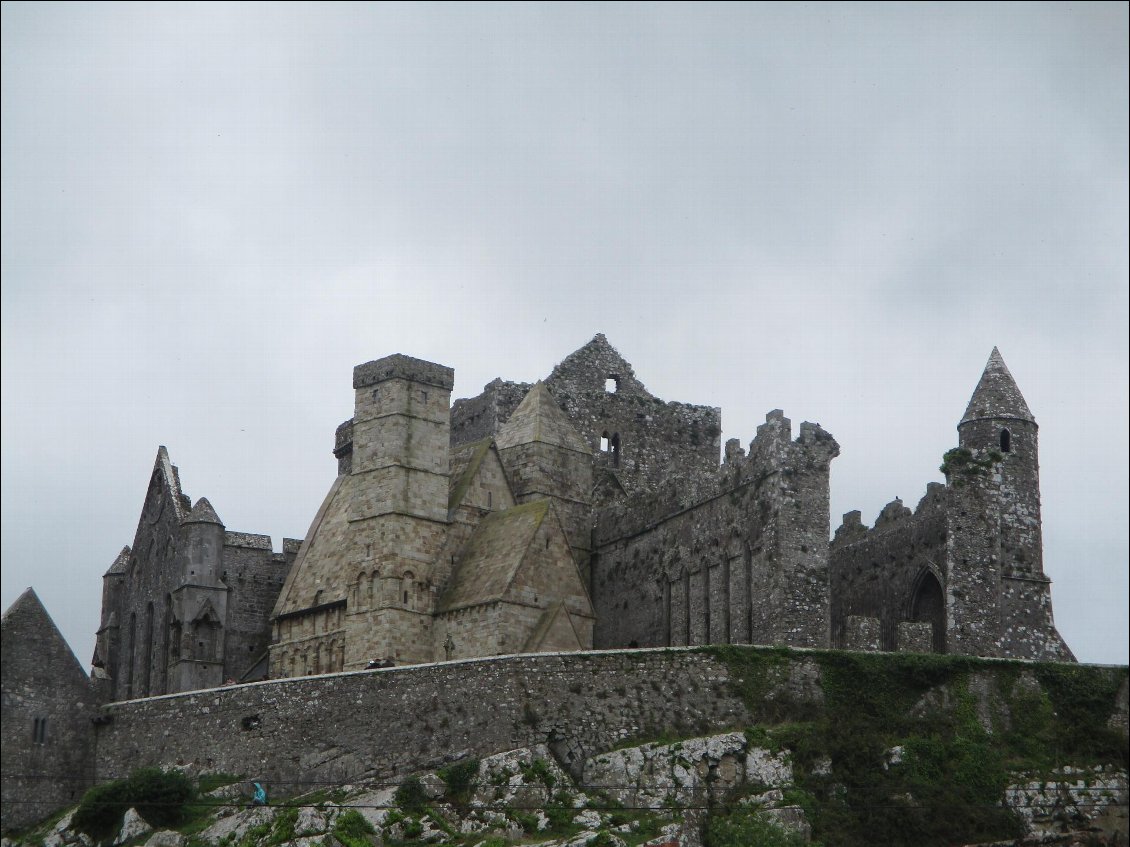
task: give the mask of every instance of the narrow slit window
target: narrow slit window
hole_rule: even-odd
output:
[[[1003,429],[1000,434],[1000,448],[1001,452],[1007,453],[1011,452],[1011,435],[1009,429]]]

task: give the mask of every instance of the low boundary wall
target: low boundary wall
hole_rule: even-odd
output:
[[[690,648],[508,656],[264,682],[109,704],[96,727],[95,781],[120,777],[143,765],[180,766],[197,773],[221,772],[265,779],[283,793],[296,793],[319,784],[343,784],[362,779],[394,778],[469,756],[479,757],[537,743],[547,743],[562,763],[578,769],[589,755],[608,750],[628,739],[655,737],[664,732],[691,734],[747,725],[747,709],[732,691],[726,666],[708,654]]]

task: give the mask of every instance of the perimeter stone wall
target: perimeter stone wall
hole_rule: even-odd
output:
[[[580,767],[584,759],[628,739],[747,725],[750,715],[731,690],[727,667],[706,654],[683,650],[511,656],[272,681],[110,704],[97,731],[97,781],[115,778],[146,765],[181,766],[193,772],[224,772],[259,777],[279,787],[297,781],[351,782],[362,777],[387,778],[433,768],[466,755],[481,756],[546,742],[562,761]]]

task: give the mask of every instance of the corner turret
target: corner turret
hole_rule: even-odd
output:
[[[228,622],[228,588],[221,579],[225,528],[209,501],[201,497],[181,523],[183,546],[181,557],[182,583],[170,593],[169,679],[171,691],[181,691],[215,687],[222,683],[225,658],[225,632]]]
[[[224,537],[224,525],[207,499],[200,498],[182,523],[186,542],[184,554],[184,580],[189,583],[212,585],[219,581]]]

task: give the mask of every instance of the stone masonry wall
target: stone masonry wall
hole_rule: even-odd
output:
[[[388,778],[438,766],[467,755],[482,756],[544,742],[563,760],[578,763],[627,739],[654,736],[664,731],[689,734],[710,727],[741,727],[750,721],[744,706],[730,690],[728,669],[710,656],[679,650],[515,656],[272,681],[114,704],[105,708],[106,721],[97,728],[97,780],[115,778],[143,765],[180,766],[195,772],[223,772],[253,775],[280,786],[295,781],[349,782],[362,777]]]
[[[832,643],[836,648],[856,648],[847,637],[846,621],[849,616],[871,617],[880,620],[879,649],[893,651],[901,649],[899,641],[899,623],[910,620],[915,591],[927,571],[933,574],[943,588],[946,575],[946,486],[932,482],[913,513],[898,499],[885,506],[871,530],[861,523],[859,511],[846,514],[831,546],[830,557]],[[944,617],[937,617],[938,627],[944,627]]]
[[[829,645],[827,557],[829,463],[839,450],[834,438],[814,424],[802,424],[800,438],[790,441],[790,421],[774,410],[759,429],[746,458],[740,451],[728,451],[728,460],[709,492],[692,480],[676,479],[667,491],[651,497],[639,497],[601,511],[595,528],[591,591],[597,616],[594,640],[596,647],[744,643],[816,647]]]
[[[544,381],[549,392],[594,453],[594,464],[614,472],[624,490],[630,493],[660,490],[674,473],[710,478],[717,469],[720,449],[721,412],[718,408],[678,402],[666,402],[652,395],[636,377],[632,366],[610,345],[603,334],[598,334],[588,343],[564,359]],[[532,385],[495,379],[477,397],[454,401],[451,417],[451,443],[460,444],[493,435],[507,421]]]
[[[115,613],[119,627],[118,645],[119,654],[112,663],[116,672],[112,680],[114,700],[163,693],[168,690],[168,632],[170,609],[166,598],[183,582],[180,553],[182,545],[181,522],[188,512],[188,498],[180,493],[179,481],[163,448],[155,464],[133,542],[121,589],[117,594]]]
[[[61,807],[76,803],[92,780],[92,718],[95,713],[94,695],[84,671],[32,590],[27,590],[3,616],[0,670],[3,721],[0,725],[2,744],[0,823],[5,831],[31,823]]]
[[[273,554],[271,538],[265,535],[225,532],[221,579],[229,587],[228,619],[225,634],[225,661],[224,678],[240,680],[268,648],[271,638],[270,615],[296,552],[296,541],[289,539],[284,540],[284,554]]]
[[[451,442],[453,446],[476,441],[494,434],[502,424],[506,422],[531,388],[530,384],[507,381],[498,378],[485,385],[482,393],[472,398],[454,400],[451,411]]]

